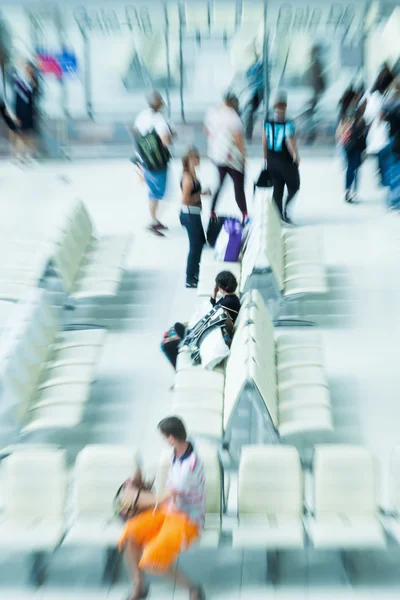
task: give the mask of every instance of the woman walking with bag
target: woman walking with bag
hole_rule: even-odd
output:
[[[186,275],[186,288],[197,288],[199,276],[199,267],[203,248],[206,240],[201,217],[202,204],[201,203],[201,195],[211,195],[210,190],[202,191],[201,184],[197,177],[196,168],[200,163],[200,158],[198,150],[192,147],[182,159],[183,171],[183,175],[181,184],[182,194],[182,203],[180,217],[180,221],[187,231],[189,242],[189,252],[187,260]]]
[[[353,100],[343,112],[337,131],[336,136],[343,149],[347,167],[346,172],[346,184],[345,201],[350,204],[355,200],[358,187],[358,172],[363,160],[363,155],[366,150],[367,145],[366,143],[368,131],[364,118],[362,109],[359,105],[360,98],[357,94]]]

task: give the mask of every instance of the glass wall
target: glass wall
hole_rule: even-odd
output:
[[[264,52],[268,57],[268,79],[271,89],[281,85],[289,90],[292,113],[300,114],[313,97],[313,64],[319,63],[325,87],[321,103],[327,113],[335,111],[338,98],[350,81],[367,76],[371,78],[382,60],[389,58],[393,63],[398,48],[387,42],[389,38],[395,42],[399,16],[393,17],[389,23],[382,20],[381,2],[331,2],[294,0],[286,3],[279,0],[161,0],[135,1],[130,4],[121,2],[55,3],[50,2],[22,7],[16,1],[1,5],[0,13],[11,33],[10,68],[18,67],[21,58],[36,58],[43,75],[42,110],[47,117],[72,121],[93,119],[98,124],[119,121],[131,121],[144,104],[145,91],[153,87],[162,89],[175,122],[200,123],[207,108],[216,103],[227,88],[235,89],[244,105],[252,101],[256,89],[263,91],[265,80],[262,64]],[[254,68],[261,62],[261,69]]]

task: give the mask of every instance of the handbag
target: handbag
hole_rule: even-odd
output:
[[[243,228],[241,223],[237,219],[231,218],[226,218],[215,245],[214,256],[215,260],[227,262],[236,262],[239,257],[242,245],[243,237]]]
[[[145,509],[140,508],[139,501],[141,492],[144,491],[150,492],[152,490],[154,482],[146,482],[143,480],[141,472],[139,468],[134,477],[125,481],[119,488],[114,499],[114,512],[122,521],[126,522],[136,516]],[[124,502],[125,497],[129,492],[133,493],[136,491],[133,501],[129,507],[125,509]]]
[[[215,218],[211,218],[208,224],[206,235],[207,243],[212,247],[214,247],[216,243],[218,237],[226,219],[226,216],[219,216]]]
[[[257,180],[254,184],[254,192],[255,194],[257,188],[263,188],[261,189],[269,188],[273,187],[273,183],[269,169],[266,166],[261,172]]]
[[[191,354],[192,365],[197,365],[201,363],[200,348],[203,339],[212,331],[216,328],[224,329],[227,325],[228,321],[228,316],[225,310],[220,306],[218,305],[214,307],[197,323],[193,329],[188,332],[181,346],[188,349]],[[226,332],[223,331],[224,337]]]

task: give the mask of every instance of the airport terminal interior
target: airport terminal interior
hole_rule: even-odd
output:
[[[399,183],[382,185],[375,151],[369,152],[361,166],[357,202],[345,202],[345,161],[335,141],[339,100],[349,85],[371,88],[384,61],[400,77],[400,10],[394,1],[355,2],[251,0],[156,1],[60,3],[0,2],[0,63],[4,71],[2,96],[11,115],[13,108],[12,72],[24,60],[34,60],[40,77],[39,128],[34,160],[18,162],[4,124],[0,133],[0,365],[0,594],[1,600],[123,600],[130,598],[131,576],[115,550],[122,525],[112,505],[118,488],[139,462],[145,472],[158,477],[168,449],[156,428],[161,419],[174,413],[182,417],[196,446],[205,457],[207,518],[203,539],[179,555],[178,566],[203,586],[208,600],[312,600],[397,598],[400,585],[400,378],[398,354],[400,331],[400,208]],[[188,237],[180,223],[182,155],[194,143],[202,154],[198,175],[204,188],[217,189],[219,172],[209,159],[202,124],[207,109],[218,105],[227,89],[238,96],[248,139],[245,184],[249,218],[247,241],[237,262],[223,264],[238,277],[242,307],[225,370],[209,371],[191,364],[175,373],[159,348],[164,334],[175,322],[190,322],[212,293],[216,266],[211,247],[203,251],[198,289],[184,288]],[[293,225],[280,221],[269,189],[252,190],[263,166],[262,119],[278,88],[287,90],[288,110],[298,133],[301,185],[290,215]],[[168,228],[163,238],[150,234],[147,189],[130,160],[134,150],[133,125],[151,89],[158,89],[165,99],[165,113],[177,132],[159,217]],[[174,580],[151,576],[149,599],[180,600],[190,597]],[[261,60],[264,104],[249,117],[249,68]],[[310,111],[313,89],[309,75],[316,48],[325,84],[315,109]],[[241,219],[230,180],[220,195],[217,213]],[[212,204],[206,196],[201,217],[206,230]]]

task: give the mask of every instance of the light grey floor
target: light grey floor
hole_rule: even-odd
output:
[[[147,220],[145,187],[138,182],[128,161],[84,162],[43,165],[22,172],[10,164],[2,164],[0,178],[0,231],[9,226],[22,233],[36,232],[44,236],[54,229],[62,213],[75,197],[84,200],[100,234],[133,231],[134,240],[127,273],[118,299],[96,306],[85,306],[67,317],[84,323],[93,318],[110,328],[84,423],[81,427],[56,439],[68,448],[71,458],[88,442],[128,442],[139,449],[146,464],[154,465],[163,446],[155,431],[158,421],[168,413],[173,373],[159,351],[159,342],[164,330],[177,320],[188,319],[197,301],[196,292],[184,289],[184,268],[187,242],[178,220],[178,166],[174,165],[168,197],[163,206],[163,218],[171,229],[166,239],[153,238],[145,230]],[[385,210],[384,193],[376,187],[373,160],[363,167],[359,204],[350,207],[343,202],[343,176],[339,159],[305,159],[301,165],[302,187],[292,216],[299,225],[316,225],[323,234],[331,293],[323,300],[311,299],[302,306],[304,314],[318,321],[322,331],[338,441],[366,444],[377,456],[382,470],[382,504],[388,507],[387,470],[390,453],[399,441],[400,404],[398,398],[400,375],[398,366],[400,285],[399,281],[400,217]],[[395,548],[385,553],[367,553],[356,558],[357,571],[352,587],[346,582],[337,555],[313,552],[291,553],[284,557],[280,582],[275,588],[265,586],[265,558],[262,552],[240,552],[225,548],[215,552],[192,551],[181,559],[191,575],[203,579],[209,598],[217,600],[299,599],[368,598],[393,598],[398,588],[400,550]],[[26,561],[22,556],[0,556],[0,598],[6,600],[34,598],[65,600],[76,598],[124,600],[129,588],[128,576],[122,572],[119,583],[109,590],[100,583],[103,556],[92,551],[69,552],[61,550],[55,555],[47,582],[43,589],[33,593],[26,585]],[[156,580],[150,597],[155,600],[183,599],[186,595],[169,583]],[[206,161],[199,171],[203,184],[213,186],[216,182],[214,168]],[[231,184],[227,184],[220,211],[235,213]],[[249,165],[249,200],[252,181],[261,166],[257,161]]]

